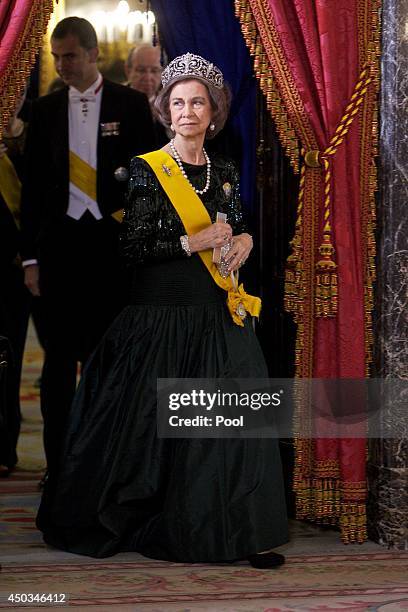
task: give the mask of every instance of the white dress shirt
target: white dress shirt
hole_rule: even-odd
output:
[[[97,79],[85,92],[80,92],[72,86],[69,88],[68,101],[69,131],[69,149],[92,167],[97,169],[97,144],[103,79],[100,73]],[[76,220],[80,219],[87,209],[98,220],[103,217],[97,203],[71,182],[69,186],[69,202],[67,215]]]

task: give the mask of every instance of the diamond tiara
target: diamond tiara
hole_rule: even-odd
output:
[[[221,89],[224,82],[223,75],[218,67],[198,55],[188,53],[177,57],[171,61],[167,67],[163,71],[161,79],[163,87],[167,86],[170,82],[181,77],[187,76],[192,78],[197,77],[202,79]]]

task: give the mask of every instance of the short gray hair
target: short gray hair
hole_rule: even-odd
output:
[[[132,47],[129,52],[126,60],[125,63],[129,70],[132,66],[133,58],[135,54],[141,50],[146,49],[158,49],[160,53],[160,49],[159,45],[154,45],[147,43],[141,43],[140,45]]]
[[[125,63],[128,69],[129,68],[130,70],[132,63],[133,55],[135,51],[136,51],[138,47],[135,46],[131,48],[129,52]]]
[[[174,86],[183,81],[187,81],[195,80],[204,84],[207,89],[213,113],[212,122],[216,125],[213,131],[207,129],[206,138],[210,139],[220,132],[224,126],[228,116],[231,100],[231,93],[229,87],[224,83],[222,88],[216,87],[204,79],[195,76],[185,75],[175,79],[160,91],[154,103],[154,107],[155,113],[159,121],[164,125],[168,136],[173,136],[170,127],[171,123],[170,104],[169,104],[171,92]]]

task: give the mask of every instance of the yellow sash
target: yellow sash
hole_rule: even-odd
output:
[[[69,151],[69,171],[70,181],[79,189],[95,202],[97,201],[97,179],[96,170],[72,151]],[[123,218],[123,209],[119,209],[110,215],[117,221],[121,222]]]
[[[72,151],[69,151],[69,172],[70,180],[73,184],[90,198],[96,202],[97,200],[97,193],[96,170]]]
[[[194,234],[210,226],[212,222],[208,213],[203,203],[189,183],[183,176],[178,166],[172,157],[162,150],[158,150],[144,155],[139,156],[149,164],[177,212],[185,228],[188,235]],[[212,260],[212,248],[198,253],[201,259],[217,285],[228,293],[227,305],[234,322],[238,325],[243,326],[243,320],[247,311],[253,316],[258,317],[261,309],[261,299],[250,295],[245,292],[242,284],[238,287],[234,286],[231,276],[225,279],[220,275],[216,266]]]
[[[0,192],[14,218],[17,225],[19,225],[20,211],[21,187],[21,183],[14,166],[7,154],[4,154],[0,159]]]

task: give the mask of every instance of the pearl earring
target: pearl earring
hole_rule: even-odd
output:
[[[170,130],[173,132],[175,132],[173,124],[170,125]]]
[[[215,130],[215,124],[213,123],[211,123],[209,127],[210,130],[213,131]]]

